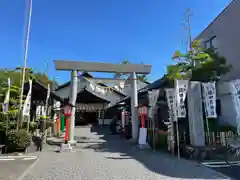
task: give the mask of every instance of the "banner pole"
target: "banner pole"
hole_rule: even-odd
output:
[[[177,142],[177,151],[178,157],[180,160],[180,146],[179,148],[180,144],[179,132],[179,128],[178,119],[176,122],[176,128]]]

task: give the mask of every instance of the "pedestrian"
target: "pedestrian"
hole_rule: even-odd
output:
[[[36,137],[36,145],[37,147],[36,151],[42,151],[43,145],[44,133],[42,133]]]

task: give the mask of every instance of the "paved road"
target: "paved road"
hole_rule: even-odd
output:
[[[4,160],[0,161],[0,180],[17,180],[22,174],[31,164],[35,162],[35,160],[23,160],[20,159],[16,160]]]
[[[75,152],[67,153],[57,153],[53,152],[53,148],[44,149],[44,152],[39,153],[39,160],[35,167],[31,170],[27,176],[25,176],[24,180],[43,180],[47,179],[52,180],[124,180],[145,180],[152,179],[150,180],[171,179],[228,179],[211,170],[196,163],[182,159],[180,160],[165,154],[154,152],[150,150],[141,150],[137,148],[129,142],[116,136],[106,135],[106,132],[99,131],[99,129],[81,128],[76,128],[75,130],[76,138],[80,143],[74,148]]]
[[[222,161],[222,162],[220,161],[218,162],[209,162],[205,165],[207,166],[214,170],[226,175],[227,176],[237,180],[240,180],[240,167],[239,162],[236,162],[236,164],[231,166],[229,166],[226,162]]]

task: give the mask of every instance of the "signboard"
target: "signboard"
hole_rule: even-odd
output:
[[[76,106],[76,110],[79,111],[85,111],[89,112],[101,110],[105,108],[105,107],[106,106],[101,103],[91,103],[87,104],[83,103],[77,103]]]
[[[216,89],[215,82],[210,82],[206,83],[202,83],[203,91],[203,96],[205,111],[206,118],[217,118],[216,107]]]
[[[176,97],[176,101],[177,117],[180,118],[185,118],[186,116],[186,110],[185,103],[186,95],[188,87],[188,85],[189,81],[187,80],[176,80],[175,83]]]

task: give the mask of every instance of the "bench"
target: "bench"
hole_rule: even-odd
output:
[[[0,145],[0,154],[2,154],[2,151],[6,145]]]

